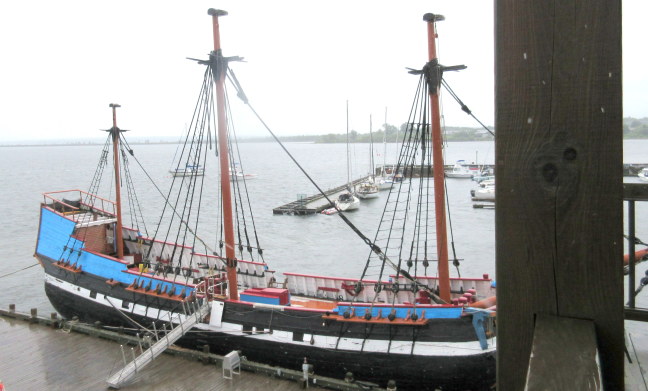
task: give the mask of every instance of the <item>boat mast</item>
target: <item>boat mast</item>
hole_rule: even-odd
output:
[[[218,16],[227,16],[227,11],[210,8],[207,13],[212,16],[214,49],[213,55],[217,57],[218,76],[216,80],[217,108],[217,124],[218,134],[219,154],[221,175],[221,190],[223,205],[223,219],[225,239],[225,251],[227,267],[228,290],[230,300],[239,300],[238,294],[236,266],[232,205],[231,186],[229,168],[229,159],[227,125],[227,120],[225,108],[225,102],[224,85],[226,74],[226,62],[223,61],[220,43],[219,23]]]
[[[372,116],[370,113],[370,127],[369,131],[370,135],[370,175],[372,179],[373,180],[375,176],[375,170],[374,157],[373,146],[372,125]],[[374,183],[375,185],[375,180]]]
[[[348,99],[346,102],[346,144],[347,176],[347,183],[350,191],[352,192],[351,187],[351,183],[350,179],[351,175],[350,170],[350,166],[349,159],[350,161],[349,148],[349,110]]]
[[[386,152],[387,148],[386,144],[387,124],[387,106],[385,109],[384,134],[383,135],[383,165],[381,171],[382,176],[386,181],[387,177],[385,172],[386,166]]]
[[[121,106],[118,104],[112,103],[108,106],[112,108],[113,124],[112,128],[109,131],[112,137],[113,149],[114,171],[116,198],[116,218],[117,220],[115,226],[114,239],[116,243],[117,258],[122,260],[124,256],[123,241],[122,222],[121,203],[120,178],[119,151],[119,142],[121,130],[117,127],[116,114],[116,109]]]
[[[439,297],[446,302],[451,302],[449,276],[448,257],[447,234],[445,204],[445,193],[444,164],[442,152],[442,143],[438,89],[440,82],[440,74],[437,74],[435,78],[438,83],[429,86],[430,103],[432,109],[431,128],[433,160],[436,231],[438,266],[439,288]],[[437,15],[429,13],[424,15],[423,20],[427,23],[429,64],[434,68],[430,72],[440,72],[440,69],[436,66],[438,62],[435,41],[436,38],[435,23],[446,19],[441,15]]]

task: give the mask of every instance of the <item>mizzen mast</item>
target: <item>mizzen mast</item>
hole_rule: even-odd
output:
[[[225,252],[227,267],[228,291],[230,300],[238,300],[238,294],[235,251],[231,187],[229,168],[228,134],[227,129],[227,119],[225,107],[225,100],[224,85],[225,81],[227,64],[222,55],[222,51],[220,43],[219,20],[219,16],[227,16],[227,11],[210,8],[207,13],[212,16],[213,30],[214,51],[211,55],[215,57],[215,63],[217,110],[217,124],[220,165],[221,175],[221,188],[223,211],[222,210],[225,241]]]
[[[431,123],[432,150],[433,156],[435,213],[439,287],[439,297],[447,303],[451,302],[450,291],[447,236],[445,201],[445,188],[444,165],[440,119],[439,96],[438,94],[441,80],[441,69],[438,63],[435,40],[436,39],[435,22],[446,19],[441,15],[426,13],[422,19],[427,23],[429,61],[426,67],[428,72],[428,84],[432,114]]]
[[[113,150],[114,168],[116,207],[116,220],[114,238],[116,245],[117,258],[123,259],[124,255],[124,250],[122,226],[121,200],[120,181],[119,149],[120,134],[122,131],[117,127],[116,114],[116,109],[121,106],[118,104],[112,103],[108,106],[112,108],[113,126],[109,131],[112,137]]]

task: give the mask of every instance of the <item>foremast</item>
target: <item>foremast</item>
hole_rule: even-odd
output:
[[[228,136],[227,127],[227,119],[225,107],[225,97],[224,86],[226,74],[226,63],[223,59],[220,41],[219,22],[219,16],[227,16],[227,11],[210,8],[207,13],[212,16],[214,50],[213,54],[217,60],[216,94],[217,102],[217,125],[221,179],[222,210],[225,241],[225,252],[227,267],[228,291],[230,300],[239,300],[236,267],[233,217],[231,186],[229,168]]]
[[[435,73],[428,79],[431,110],[432,110],[431,127],[432,146],[433,158],[435,213],[438,268],[439,288],[439,297],[447,303],[451,302],[449,275],[445,198],[444,163],[442,145],[438,88],[441,80],[441,71],[438,65],[435,40],[436,39],[435,22],[444,20],[444,16],[427,13],[422,19],[427,23],[429,66],[429,71]]]
[[[115,181],[116,211],[116,219],[114,237],[116,245],[116,253],[118,259],[123,259],[124,255],[124,248],[122,226],[121,199],[120,181],[119,146],[121,130],[117,127],[116,110],[121,105],[112,103],[108,105],[112,110],[113,124],[112,128],[107,131],[111,133],[113,148],[114,174]]]

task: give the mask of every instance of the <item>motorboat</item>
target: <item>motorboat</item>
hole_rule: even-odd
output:
[[[471,170],[469,166],[465,164],[465,160],[458,160],[454,165],[451,170],[445,170],[445,176],[449,178],[466,178],[470,179],[476,174],[476,170]]]

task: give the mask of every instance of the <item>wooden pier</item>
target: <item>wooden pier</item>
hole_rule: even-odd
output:
[[[7,389],[28,389],[20,386],[31,385],[30,389],[106,389],[105,377],[72,375],[76,368],[83,366],[88,372],[106,375],[111,366],[120,361],[118,345],[108,343],[112,341],[137,350],[141,341],[119,328],[109,330],[98,323],[93,325],[62,319],[54,312],[47,316],[40,316],[35,308],[28,313],[18,312],[12,303],[8,310],[0,309],[0,317],[8,320],[8,325],[0,318],[0,330],[9,338],[3,346],[3,353],[18,360],[5,360],[0,366]],[[302,368],[282,368],[242,359],[239,367],[248,374],[237,375],[233,380],[221,377],[223,356],[210,353],[208,349],[201,351],[187,349],[171,345],[155,363],[140,372],[137,379],[138,385],[131,385],[127,389],[191,389],[264,390],[271,391],[304,389]],[[352,382],[318,375],[316,366],[315,373],[309,376],[309,388],[348,391],[362,390],[387,391],[372,383],[357,380]],[[46,359],[40,359],[44,351],[54,356],[61,372],[53,372]],[[26,366],[19,353],[26,350],[33,352],[28,371],[21,369]],[[216,370],[206,370],[201,366],[192,365],[190,361],[216,366]],[[42,340],[45,348],[36,348],[30,342]],[[21,321],[30,326],[47,326],[35,328],[16,327]],[[181,357],[185,361],[169,360],[169,356]],[[77,334],[74,340],[68,337],[71,332]],[[68,367],[70,375],[62,376]],[[93,346],[78,351],[80,346]],[[91,342],[87,337],[97,337]]]
[[[316,194],[311,196],[305,197],[279,207],[273,209],[273,214],[306,215],[318,213],[325,209],[329,208],[333,206],[322,194]],[[348,184],[345,184],[325,191],[326,196],[333,202],[342,193],[347,190]],[[370,176],[366,176],[352,181],[351,185],[354,186],[367,180]]]

